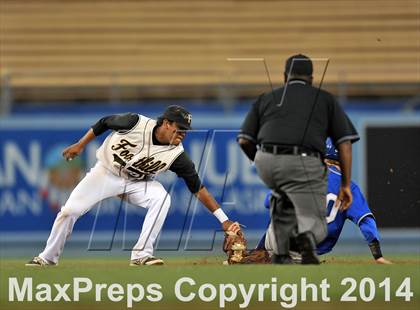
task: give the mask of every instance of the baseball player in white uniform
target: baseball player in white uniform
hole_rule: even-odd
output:
[[[86,175],[75,188],[57,216],[54,223],[45,248],[40,254],[32,259],[26,266],[48,266],[57,265],[67,239],[71,235],[74,225],[78,218],[86,213],[97,203],[107,198],[124,195],[128,202],[147,209],[141,233],[137,242],[131,252],[130,266],[155,265],[163,265],[163,260],[153,256],[154,244],[161,230],[170,206],[170,197],[162,185],[154,179],[156,175],[169,169],[174,172],[185,181],[188,188],[221,223],[224,231],[240,231],[239,225],[230,221],[213,197],[202,184],[192,161],[184,151],[181,141],[185,138],[186,131],[191,129],[191,114],[180,106],[169,106],[161,117],[156,120],[151,119],[145,116],[131,113],[108,116],[101,119],[76,143],[68,147],[63,151],[63,155],[66,160],[71,160],[80,154],[89,142],[109,129],[113,130],[97,151],[97,163]]]

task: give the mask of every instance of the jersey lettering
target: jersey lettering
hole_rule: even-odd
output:
[[[339,210],[339,204],[337,201],[337,195],[336,195],[333,193],[328,193],[326,199],[327,203],[326,204],[327,209],[332,203],[333,205],[330,212],[326,219],[328,224],[334,221],[336,217]]]
[[[140,171],[139,171],[132,167],[128,167],[127,170],[128,174],[132,177],[136,179],[144,179],[146,175]]]
[[[129,141],[125,139],[121,139],[120,142],[120,143],[112,145],[111,148],[113,150],[118,150],[122,149],[126,150],[127,148],[127,146],[129,146],[133,148],[137,146],[136,144],[133,144],[129,142]]]
[[[153,130],[156,125],[156,121],[140,115],[140,121],[130,131],[123,133],[113,133],[108,136],[97,152],[97,157],[105,167],[109,168],[114,174],[125,178],[142,180],[148,177],[152,178],[162,172],[168,169],[175,159],[183,152],[183,148],[182,144],[177,146],[171,145],[157,145],[153,144]]]
[[[154,161],[155,157],[143,157],[131,166],[139,169],[144,172],[149,174],[153,174],[157,171],[167,166],[167,164],[163,163],[159,160],[155,162]]]
[[[133,158],[134,154],[127,150],[127,146],[131,147],[132,148],[136,147],[138,145],[129,142],[129,141],[125,139],[121,139],[118,143],[111,146],[111,149],[115,151],[119,150],[123,149],[122,150],[118,155],[114,153],[113,152],[114,161],[116,161],[115,159],[117,156],[119,160],[117,162],[121,164],[120,160],[121,161],[126,160],[124,161],[129,161]],[[125,166],[125,165],[126,164],[122,165]]]
[[[125,167],[126,166],[126,162],[121,158],[118,155],[114,154],[113,155],[113,161],[117,163],[122,167]]]

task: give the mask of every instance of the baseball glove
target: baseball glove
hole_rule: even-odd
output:
[[[223,251],[227,254],[228,258],[225,264],[237,264],[241,262],[243,258],[246,254],[246,250],[247,242],[243,233],[242,230],[237,231],[235,228],[235,231],[228,228],[225,232],[225,236],[223,244]],[[231,226],[239,227],[238,223],[233,223]]]

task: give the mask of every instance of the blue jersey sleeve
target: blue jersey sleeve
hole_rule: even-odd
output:
[[[370,209],[369,208],[365,198],[360,189],[356,184],[352,182],[351,187],[351,189],[353,197],[353,201],[351,205],[347,211],[347,216],[351,221],[357,225],[359,225],[363,218],[370,216],[373,217],[373,215]]]
[[[379,241],[380,237],[377,228],[376,223],[373,217],[369,216],[368,217],[364,217],[361,221],[359,225],[359,227],[366,241],[370,244],[374,241]]]
[[[265,208],[269,209],[270,207],[270,200],[271,196],[271,192],[272,191],[268,192],[265,198],[264,203]]]

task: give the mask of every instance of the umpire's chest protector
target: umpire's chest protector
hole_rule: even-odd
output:
[[[105,140],[96,153],[97,159],[108,169],[117,175],[129,179],[136,179],[141,180],[155,176],[159,173],[166,170],[171,166],[173,162],[184,150],[181,142],[178,146],[172,145],[154,145],[152,137],[153,129],[156,125],[156,121],[147,117],[140,115],[138,123],[132,129],[124,131],[113,131]]]

